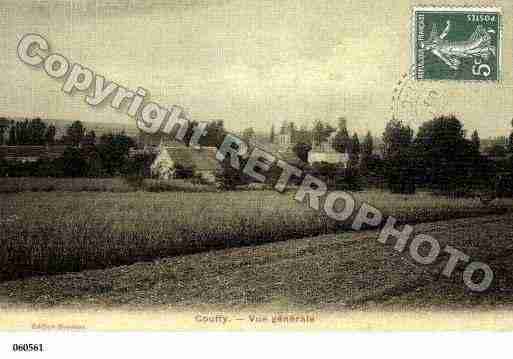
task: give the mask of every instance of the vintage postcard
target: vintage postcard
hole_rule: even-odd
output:
[[[323,330],[513,330],[513,71],[512,54],[513,4],[510,0],[478,1],[265,0],[184,0],[162,1],[124,0],[0,0],[0,89],[0,331],[58,332],[216,330],[314,331]],[[18,343],[11,351],[39,351],[32,343]]]

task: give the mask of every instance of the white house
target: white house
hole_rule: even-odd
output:
[[[346,167],[349,161],[349,153],[341,153],[335,150],[333,146],[335,137],[338,132],[333,132],[326,141],[324,141],[319,144],[314,144],[313,148],[309,151],[308,156],[308,163],[311,164],[318,162],[324,162],[334,164],[340,164]]]
[[[150,168],[151,174],[152,176],[157,177],[161,179],[167,180],[174,177],[176,166],[175,162],[172,160],[166,147],[162,146],[159,146],[159,150],[155,159]]]
[[[220,163],[216,160],[216,153],[217,149],[214,147],[202,147],[194,148],[177,143],[166,145],[161,143],[156,157],[154,161],[151,165],[151,174],[161,179],[170,179],[175,177],[177,167],[192,169],[195,174],[200,176],[206,182],[212,183],[215,182],[215,172],[220,167]]]

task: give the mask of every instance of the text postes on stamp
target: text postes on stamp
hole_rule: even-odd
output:
[[[415,79],[420,80],[459,80],[498,81],[500,77],[501,35],[501,13],[499,8],[448,8],[424,7],[414,9],[414,39]]]

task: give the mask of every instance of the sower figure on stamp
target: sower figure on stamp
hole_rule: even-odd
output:
[[[436,22],[433,25],[430,36],[427,42],[420,44],[424,49],[431,52],[439,58],[453,70],[458,70],[463,58],[472,58],[477,57],[486,60],[492,55],[496,56],[495,49],[492,44],[492,38],[489,33],[495,33],[493,29],[486,30],[482,25],[478,25],[473,33],[467,41],[453,41],[445,40],[451,28],[451,21],[447,20],[445,30],[440,34],[438,34]]]

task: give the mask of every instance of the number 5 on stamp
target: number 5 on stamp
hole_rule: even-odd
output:
[[[496,81],[500,80],[501,50],[501,10],[496,8],[450,8],[422,7],[414,9],[414,24],[413,35],[415,67],[415,79],[420,80],[459,80]]]

